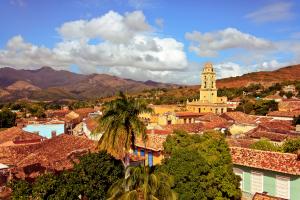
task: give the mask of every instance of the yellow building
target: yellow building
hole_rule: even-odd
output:
[[[192,100],[191,102],[187,100],[187,110],[193,112],[203,113],[210,112],[218,114],[223,114],[221,113],[227,112],[227,97],[223,96],[224,97],[218,97],[217,95],[216,78],[216,74],[211,63],[206,63],[204,66],[201,76],[202,84],[201,83],[200,94],[200,98],[197,100]]]

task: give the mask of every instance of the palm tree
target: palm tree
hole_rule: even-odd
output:
[[[127,170],[128,177],[123,178],[112,185],[108,192],[108,196],[109,196],[108,200],[159,200],[157,199],[164,200],[176,200],[177,196],[175,192],[170,188],[173,186],[173,179],[166,174],[160,173],[155,173],[151,168],[147,167],[137,166],[139,167],[128,167]]]
[[[151,108],[147,107],[147,104],[143,101],[139,100],[135,100],[131,98],[126,97],[121,91],[117,99],[110,102],[105,106],[103,114],[99,121],[99,129],[102,130],[103,134],[99,142],[100,148],[106,150],[111,154],[116,157],[122,159],[125,169],[128,165],[127,161],[128,157],[127,155],[130,147],[134,147],[135,141],[136,136],[142,136],[143,139],[146,140],[146,134],[145,132],[146,128],[144,123],[138,118],[141,113],[148,113],[153,112]]]

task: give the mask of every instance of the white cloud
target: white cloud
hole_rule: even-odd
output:
[[[136,11],[129,13],[127,13],[123,16],[113,11],[110,11],[104,15],[100,17],[94,18],[90,20],[80,20],[68,22],[63,24],[58,30],[62,37],[67,40],[82,39],[87,39],[98,38],[112,42],[125,43],[136,35],[145,32],[150,31],[151,28],[145,20],[144,14],[140,11]]]
[[[248,14],[245,17],[256,23],[260,23],[275,22],[288,20],[292,19],[294,15],[292,11],[292,2],[282,1],[280,2],[273,3],[263,7],[258,10]]]
[[[191,45],[190,45],[189,49],[197,54],[197,55],[205,57],[214,57],[218,55],[218,51],[232,49],[237,49],[237,48],[249,50],[263,50],[275,48],[272,42],[261,38],[256,37],[247,33],[244,33],[234,28],[225,28],[227,29],[217,31],[215,32],[211,32],[203,33],[196,31],[190,33],[186,33],[185,38],[190,41],[191,41]]]
[[[62,37],[62,41],[54,45],[52,49],[32,44],[27,42],[20,36],[15,36],[8,41],[5,49],[0,50],[0,67],[8,66],[18,68],[32,69],[47,65],[59,69],[68,69],[73,64],[77,65],[82,72],[87,73],[97,72],[101,67],[115,68],[119,70],[123,68],[133,71],[142,72],[143,70],[149,74],[153,74],[158,73],[163,75],[165,71],[172,71],[183,70],[187,68],[187,61],[185,53],[183,49],[184,45],[173,38],[167,38],[158,37],[147,22],[144,15],[141,11],[137,11],[121,15],[115,12],[111,11],[100,17],[89,20],[81,20],[64,23],[58,30]],[[93,39],[97,39],[100,42],[94,42]],[[141,76],[141,73],[135,73],[136,75]],[[112,69],[107,71],[113,73]]]

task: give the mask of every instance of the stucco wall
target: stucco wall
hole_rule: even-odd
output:
[[[272,196],[276,196],[276,175],[288,177],[290,178],[290,199],[293,200],[299,200],[300,198],[300,176],[296,176],[282,173],[265,170],[247,167],[244,166],[234,165],[234,167],[243,170],[243,192],[247,193],[251,193],[251,171],[254,171],[263,173],[263,191],[268,193],[268,194]]]

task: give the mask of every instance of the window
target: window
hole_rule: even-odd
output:
[[[243,170],[237,168],[233,168],[233,170],[234,174],[235,174],[241,177],[240,185],[240,189],[243,190]]]
[[[224,111],[224,108],[221,108],[221,115]]]
[[[204,82],[204,88],[206,88],[206,82]]]
[[[262,193],[263,191],[263,173],[252,171],[251,174],[251,193],[254,194],[257,192]]]
[[[134,153],[136,155],[138,155],[138,150],[139,149],[135,148]]]
[[[201,112],[201,108],[198,108],[199,114]]]
[[[184,124],[186,124],[186,118],[184,118]]]
[[[287,199],[291,198],[290,197],[290,178],[288,177],[280,176],[276,176],[276,196],[279,197]]]
[[[141,149],[140,152],[140,156],[145,156],[145,152],[144,149]]]
[[[212,87],[214,87],[214,84],[212,80]]]

